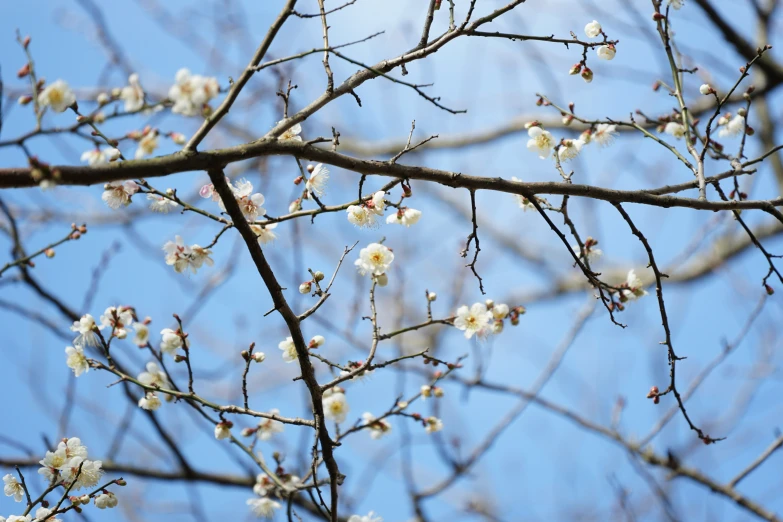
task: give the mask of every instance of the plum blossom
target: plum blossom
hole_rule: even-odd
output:
[[[734,137],[744,132],[746,127],[746,122],[744,117],[740,115],[736,115],[721,126],[718,132],[718,136],[722,138]]]
[[[72,458],[60,469],[61,473],[62,482],[69,485],[73,482],[72,490],[78,490],[82,488],[88,488],[96,486],[103,473],[102,467],[102,461],[95,461],[87,460],[82,456],[76,456]]]
[[[586,36],[590,38],[594,38],[600,35],[602,31],[602,28],[599,22],[594,20],[587,24],[584,29]]]
[[[6,519],[5,520],[4,517],[2,522],[30,522],[33,520],[32,519],[31,515],[23,515],[19,516],[15,515],[11,515]]]
[[[150,200],[149,208],[154,212],[161,213],[169,213],[170,211],[179,207],[179,204],[175,201],[171,199],[165,197],[150,193],[147,194],[147,199]]]
[[[159,136],[157,130],[151,130],[145,134],[138,142],[138,147],[135,153],[135,158],[139,159],[145,156],[152,156],[159,145]]]
[[[378,191],[373,194],[371,199],[367,202],[365,204],[368,208],[378,216],[383,216],[385,209],[385,191]]]
[[[274,517],[274,512],[282,507],[280,503],[265,497],[263,498],[256,498],[248,499],[246,502],[253,512],[257,517],[270,519]]]
[[[244,179],[240,179],[234,184],[230,184],[231,189],[243,215],[249,221],[255,221],[259,215],[263,215],[267,212],[262,206],[265,200],[264,196],[260,193],[253,194],[253,187],[252,183]],[[218,203],[222,211],[226,211],[223,201],[218,198]]]
[[[108,307],[100,318],[101,325],[98,329],[110,328],[113,336],[123,340],[127,335],[127,330],[131,325],[133,321],[133,314],[130,308],[126,307]]]
[[[626,281],[624,285],[628,288],[622,290],[622,294],[623,300],[635,300],[648,294],[644,287],[643,281],[636,275],[635,270],[632,269],[628,272]]]
[[[231,437],[231,433],[230,430],[233,425],[230,421],[222,421],[217,423],[214,430],[214,435],[217,440],[221,440],[226,439]]]
[[[557,154],[560,161],[563,162],[576,158],[584,145],[584,142],[580,140],[567,139],[562,141],[562,142],[557,149]]]
[[[587,260],[590,264],[596,261],[601,257],[603,253],[601,249],[595,247],[598,243],[597,241],[589,237],[588,237],[584,244],[585,252]],[[573,245],[572,249],[579,258],[583,258],[583,254],[579,245]]]
[[[138,402],[138,406],[142,409],[150,411],[155,411],[161,407],[162,403],[159,397],[155,393],[151,392],[147,392]]]
[[[522,211],[535,210],[535,206],[528,198],[524,196],[519,194],[514,195],[520,207],[524,210]],[[536,197],[536,200],[541,204],[548,204],[545,198]],[[515,182],[522,182],[522,180],[516,177],[512,176],[511,180]]]
[[[161,370],[157,363],[153,361],[147,363],[146,367],[146,371],[138,375],[138,381],[147,386],[153,386],[165,389],[170,389],[171,385],[165,372]]]
[[[292,127],[285,131],[280,135],[279,139],[284,140],[289,140],[302,141],[302,137],[298,135],[302,132],[301,124],[297,123],[292,126]]]
[[[59,113],[63,112],[76,103],[76,99],[75,95],[69,86],[64,80],[59,79],[48,86],[38,95],[38,103],[44,107],[49,106],[54,111]]]
[[[487,328],[493,319],[492,313],[484,303],[474,303],[469,309],[466,304],[457,309],[456,315],[453,324],[457,329],[464,331],[465,339],[469,339],[475,334],[482,336],[489,332]]]
[[[194,275],[200,267],[205,263],[209,266],[213,266],[214,262],[211,258],[211,250],[202,247],[197,244],[186,246],[180,236],[175,236],[175,242],[169,241],[164,244],[163,249],[165,253],[165,261],[167,265],[172,266],[177,273],[182,273],[189,267]]]
[[[599,47],[596,51],[597,56],[601,59],[607,60],[607,61],[611,60],[615,57],[616,53],[616,48],[613,44],[604,45]]]
[[[176,82],[169,90],[168,95],[169,99],[174,102],[171,112],[188,116],[196,116],[201,115],[205,107],[211,99],[217,96],[219,92],[219,85],[217,79],[213,77],[206,77],[198,75],[193,75],[187,68],[182,68],[176,74],[175,80]]]
[[[78,377],[89,370],[89,363],[84,353],[82,346],[77,346],[73,347],[66,347],[65,352],[67,357],[66,362],[67,366],[73,370],[75,376]]]
[[[269,440],[277,433],[282,433],[284,430],[284,424],[276,420],[268,418],[265,418],[258,424],[256,434],[259,439],[263,441]],[[268,414],[277,415],[280,413],[278,409],[271,409]]]
[[[685,0],[668,0],[668,3],[673,9],[678,10],[683,7],[684,3]]]
[[[354,514],[350,516],[347,522],[383,522],[383,519],[380,517],[375,515],[374,511],[370,511],[367,516],[362,516]]]
[[[681,123],[673,122],[668,122],[664,128],[664,132],[672,136],[677,139],[680,139],[684,137],[686,132],[686,128]]]
[[[167,353],[173,357],[177,349],[181,348],[183,344],[182,336],[178,332],[168,328],[167,328],[160,331],[161,338],[160,349],[162,353]],[[185,345],[189,347],[190,343],[186,337],[185,341]]]
[[[89,314],[85,314],[78,321],[74,321],[73,325],[69,328],[72,331],[80,333],[73,341],[74,346],[92,346],[94,347],[99,345],[99,339],[96,333],[96,324],[94,318]]]
[[[134,73],[129,76],[128,81],[129,85],[122,88],[120,92],[119,98],[124,101],[125,106],[124,107],[126,112],[136,112],[144,106],[144,92],[140,84],[138,74]]]
[[[616,125],[612,124],[598,124],[595,129],[591,136],[593,140],[597,143],[602,146],[607,146],[611,144],[614,140],[616,136]]]
[[[85,151],[81,156],[81,161],[86,162],[91,166],[106,164],[117,159],[120,155],[120,151],[115,148],[111,148],[103,149],[96,148]]]
[[[251,230],[256,234],[259,244],[265,244],[270,243],[276,239],[277,237],[276,233],[273,231],[278,225],[278,223],[270,223],[263,225],[250,225]]]
[[[98,496],[94,499],[95,506],[100,509],[111,508],[115,508],[118,504],[118,500],[116,496],[112,493],[108,491],[104,490],[102,494]]]
[[[149,340],[149,329],[147,324],[141,322],[137,322],[132,325],[135,332],[133,341],[137,346],[142,347],[146,346]]]
[[[438,418],[433,416],[429,416],[425,421],[425,431],[429,434],[443,430],[443,425],[442,421]]]
[[[25,494],[24,489],[21,483],[17,481],[16,477],[10,474],[6,474],[3,478],[4,486],[4,494],[10,497],[14,497],[15,502],[21,502]]]
[[[371,228],[375,226],[376,222],[376,214],[364,205],[351,205],[346,209],[348,221],[360,228]]]
[[[710,85],[710,84],[706,83],[700,86],[699,90],[702,95],[707,95],[711,94],[715,92],[714,88]]]
[[[110,209],[116,210],[123,206],[128,206],[131,202],[132,196],[139,191],[139,186],[133,181],[129,180],[123,182],[119,181],[106,183],[101,197]]]
[[[282,356],[284,361],[288,363],[294,362],[298,359],[298,355],[292,337],[288,337],[283,341],[278,344],[279,349],[282,350]]]
[[[417,222],[421,216],[421,211],[407,207],[400,207],[397,212],[388,216],[386,220],[386,224],[400,224],[409,227]]]
[[[308,192],[322,198],[325,193],[327,183],[329,179],[329,171],[323,164],[319,163],[312,170],[305,186]]]
[[[60,522],[60,519],[56,518],[55,516],[51,516],[52,509],[43,507],[39,507],[35,513],[35,521],[42,521],[46,520],[46,522]],[[19,517],[20,522],[26,518],[29,522],[29,515],[26,517]]]
[[[362,417],[364,422],[368,427],[370,432],[370,437],[374,440],[380,439],[391,431],[391,424],[384,419],[376,419],[370,412],[365,412]]]
[[[340,423],[344,421],[350,409],[344,394],[339,388],[334,388],[324,392],[323,405],[325,417],[333,420],[338,423]]]
[[[555,145],[554,139],[551,133],[536,125],[529,128],[528,130],[528,134],[530,138],[527,144],[527,148],[531,151],[538,153],[539,157],[543,159],[548,158]]]
[[[355,267],[356,265],[361,276],[368,274],[377,276],[386,273],[394,259],[394,254],[389,248],[379,243],[373,243],[360,250],[360,258],[355,261]]]

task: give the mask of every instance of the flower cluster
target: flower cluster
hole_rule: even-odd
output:
[[[278,481],[277,482],[265,474],[257,474],[256,481],[252,491],[259,496],[247,500],[246,502],[256,516],[263,518],[273,518],[274,511],[281,508],[281,504],[269,498],[269,495],[274,494],[281,498],[286,497],[286,491],[290,491],[295,489],[301,485],[301,480],[298,476],[286,473],[280,466],[276,472]]]
[[[175,83],[169,90],[168,97],[173,103],[172,112],[186,116],[198,116],[209,110],[208,102],[219,94],[219,85],[217,79],[213,77],[206,77],[198,75],[193,75],[188,69],[184,68],[176,72]]]
[[[86,446],[82,445],[79,438],[74,437],[69,439],[63,439],[54,452],[47,451],[44,459],[40,461],[41,467],[37,472],[52,484],[61,484],[74,490],[96,486],[103,473],[101,460],[87,460],[88,454]]]
[[[132,196],[139,191],[139,186],[132,180],[122,182],[118,181],[104,184],[104,191],[102,194],[102,199],[110,209],[116,210],[121,207],[130,205]]]
[[[226,178],[230,188],[241,210],[244,217],[249,221],[255,221],[260,215],[264,215],[266,211],[262,206],[266,200],[261,193],[253,193],[253,187],[252,183],[244,179],[232,183]],[[215,189],[213,184],[208,184],[201,187],[199,192],[202,198],[210,198],[214,201],[218,202],[220,208],[224,213],[226,210],[224,203]],[[272,225],[265,225],[269,227]]]
[[[392,428],[390,423],[384,419],[380,418],[375,418],[370,412],[365,412],[362,417],[365,424],[368,428],[370,433],[370,437],[374,440],[379,439],[390,433]]]
[[[577,245],[573,245],[572,249],[579,259],[586,259],[588,263],[592,263],[600,259],[603,253],[601,249],[595,247],[599,241],[591,237],[587,237],[584,243],[584,251]]]
[[[197,244],[189,246],[184,245],[182,238],[177,235],[174,242],[170,241],[166,242],[163,247],[165,254],[165,261],[167,265],[172,266],[177,273],[181,273],[189,268],[194,274],[206,263],[207,266],[213,266],[214,262],[210,256],[212,251]]]
[[[496,334],[502,332],[505,318],[509,318],[513,325],[518,324],[518,317],[525,312],[523,307],[510,308],[505,304],[496,304],[490,298],[483,303],[475,303],[471,306],[464,305],[458,308],[453,323],[454,327],[464,332],[465,339],[469,339],[475,335],[480,338],[484,338],[491,334]]]
[[[370,198],[359,205],[351,205],[346,209],[348,221],[360,228],[373,228],[377,226],[377,218],[384,215],[387,204],[385,199],[386,193],[383,191],[377,191]],[[386,218],[386,224],[399,224],[408,227],[418,222],[422,213],[416,209],[404,206],[398,206],[397,211]]]
[[[623,302],[632,301],[644,296],[648,295],[648,293],[644,288],[644,282],[636,275],[635,270],[632,269],[628,272],[626,281],[621,285],[622,291],[621,289],[620,301]]]

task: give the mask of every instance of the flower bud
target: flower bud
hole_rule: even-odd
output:
[[[753,136],[755,133],[755,129],[748,125],[746,125],[745,133],[749,136]]]
[[[295,185],[300,185],[303,181],[303,176],[301,176],[301,175],[296,178],[295,177],[294,181],[293,181]]]
[[[427,299],[429,302],[433,302],[436,301],[437,297],[437,294],[434,292],[428,292],[427,295]]]
[[[374,279],[378,286],[384,287],[387,286],[388,282],[388,277],[386,273],[375,276]]]
[[[314,279],[317,283],[318,282],[322,281],[325,277],[325,275],[320,271],[316,271],[314,274]]]
[[[178,363],[184,362],[186,359],[186,357],[184,355],[178,354],[174,357],[175,362]]]
[[[653,21],[659,22],[665,19],[665,17],[662,13],[658,12],[654,12],[652,16]]]
[[[18,70],[17,74],[18,78],[23,78],[30,74],[30,65],[31,64],[27,63]]]
[[[247,428],[243,428],[241,432],[241,436],[246,437],[252,436],[255,432],[256,434],[257,429],[255,428],[245,427]]]
[[[29,35],[25,37],[23,41],[23,48],[26,50],[28,48],[31,41],[31,35],[30,37]]]
[[[86,505],[90,503],[90,497],[87,495],[82,495],[79,499],[80,503]]]
[[[115,483],[119,486],[123,486],[123,487],[127,485],[127,482],[122,478],[120,478],[115,481]]]
[[[119,88],[114,88],[111,90],[111,94],[112,98],[119,98],[121,94],[121,89]]]
[[[47,258],[51,258],[55,257],[55,250],[51,248],[47,249],[46,248],[45,254]]]
[[[307,281],[300,284],[299,289],[299,293],[303,294],[307,294],[310,293],[312,287],[312,283],[311,281]]]
[[[699,90],[702,95],[707,95],[712,94],[716,91],[712,88],[712,86],[706,83],[700,86]]]
[[[27,105],[33,100],[32,96],[28,95],[19,96],[18,103],[23,106]]]
[[[311,348],[315,349],[321,346],[325,343],[325,339],[324,337],[320,335],[315,335],[310,341],[307,348]]]
[[[588,83],[592,82],[593,78],[593,74],[592,70],[587,67],[586,67],[581,71],[581,76],[586,83]]]
[[[176,132],[172,132],[170,136],[172,140],[175,144],[182,145],[186,144],[186,137],[181,133]]]
[[[289,213],[292,213],[301,210],[301,200],[299,199],[295,199],[297,200],[292,201],[289,206]]]
[[[307,172],[311,174],[312,174],[315,168],[315,166],[311,164],[308,164],[306,168]]]
[[[248,351],[246,350],[242,350],[240,353],[240,354],[243,359],[243,360],[248,361],[250,357],[250,355]]]
[[[401,410],[403,410],[407,408],[408,406],[408,402],[406,401],[399,401],[397,404],[398,408]]]
[[[101,106],[107,104],[110,100],[110,95],[104,92],[102,92],[98,94],[96,98],[96,102]]]
[[[438,387],[433,387],[432,394],[437,398],[441,398],[444,396],[444,392],[442,388]]]
[[[582,67],[581,63],[576,63],[578,64],[573,65],[569,71],[569,75],[575,75],[580,73],[582,68]]]
[[[265,359],[266,357],[264,352],[256,352],[252,354],[252,360],[257,363],[262,363]]]
[[[420,391],[423,398],[427,398],[432,396],[432,390],[431,386],[427,385],[422,385]]]

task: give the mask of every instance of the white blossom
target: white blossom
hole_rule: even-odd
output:
[[[169,89],[168,98],[175,103],[172,108],[172,112],[186,116],[196,116],[201,115],[205,105],[219,93],[219,85],[217,79],[213,77],[206,77],[198,75],[192,75],[188,69],[184,68],[177,71],[175,79],[176,83]]]
[[[590,38],[594,38],[600,35],[602,31],[602,28],[599,22],[594,20],[587,24],[584,29],[586,36]]]
[[[700,86],[699,90],[702,95],[707,95],[711,94],[715,91],[714,90],[710,84],[706,83]]]
[[[111,508],[115,508],[118,504],[118,500],[116,496],[112,493],[108,491],[104,491],[101,495],[97,496],[94,501],[96,507],[100,509]]]
[[[275,240],[277,236],[274,230],[278,225],[278,223],[271,223],[263,225],[250,225],[251,230],[256,234],[259,244],[265,244],[270,243]]]
[[[543,159],[547,159],[555,145],[554,139],[551,133],[538,126],[533,126],[528,129],[528,134],[530,138],[527,144],[527,148],[531,151],[538,153],[539,157]]]
[[[77,346],[73,347],[66,347],[65,352],[67,356],[66,362],[67,366],[73,370],[75,376],[78,377],[89,370],[89,364],[83,350],[82,346]]]
[[[181,273],[189,267],[194,275],[205,263],[209,266],[213,266],[214,262],[211,258],[211,250],[202,247],[197,244],[186,246],[180,236],[175,236],[175,242],[169,241],[164,244],[163,249],[165,253],[165,261],[167,265],[172,266],[177,273]]]
[[[721,126],[718,132],[718,136],[722,138],[734,137],[744,132],[746,127],[745,120],[744,116],[737,115],[732,118],[724,125]]]
[[[615,57],[616,53],[616,47],[611,44],[605,45],[599,47],[596,51],[597,56],[601,59],[607,60],[611,60]]]
[[[47,86],[38,96],[38,102],[42,107],[50,106],[54,112],[63,113],[69,107],[76,103],[76,98],[73,92],[69,86],[65,81],[60,79]]]
[[[32,519],[30,515],[23,515],[19,516],[15,515],[10,515],[8,518],[3,520],[3,522],[30,522],[33,520]]]
[[[684,3],[685,0],[668,0],[668,3],[673,9],[678,10],[682,7],[683,7]]]
[[[378,216],[383,216],[385,209],[385,191],[376,191],[373,195],[370,201],[366,203],[367,207]]]
[[[601,249],[590,246],[585,248],[587,260],[590,264],[596,261],[601,257],[603,253]],[[581,258],[582,256],[582,251],[578,245],[573,245],[572,249],[577,256]]]
[[[138,402],[138,406],[142,409],[150,411],[155,411],[161,407],[162,403],[159,397],[155,393],[151,392],[147,392]]]
[[[560,161],[563,162],[568,161],[577,157],[585,143],[580,140],[566,139],[561,143],[557,150],[557,154]]]
[[[138,185],[133,181],[123,181],[125,182],[117,181],[104,184],[104,190],[101,197],[104,202],[112,209],[116,210],[123,206],[128,206],[131,202],[131,198],[139,189]]]
[[[519,194],[515,194],[514,196],[518,203],[519,207],[524,210],[522,211],[535,210],[535,206],[533,204],[528,198],[524,196]],[[511,180],[515,182],[522,182],[522,180],[516,177],[512,176]],[[543,201],[542,198],[538,198],[539,201]]]
[[[380,275],[386,273],[394,259],[394,254],[389,248],[379,243],[373,243],[360,250],[360,257],[354,262],[357,267],[360,275]]]
[[[139,140],[137,149],[135,153],[135,158],[139,159],[145,156],[151,156],[159,146],[159,136],[157,130],[153,130],[148,132]]]
[[[430,434],[436,432],[443,430],[443,424],[441,420],[436,417],[432,416],[425,419],[426,426],[425,427],[425,431]]]
[[[614,140],[616,136],[616,125],[612,124],[598,124],[592,134],[592,139],[600,145],[603,146],[607,146],[611,144]]]
[[[165,372],[160,368],[156,362],[152,361],[147,363],[146,367],[146,371],[139,374],[137,380],[147,386],[153,386],[164,389],[171,389],[171,385]]]
[[[179,349],[183,344],[182,338],[176,331],[166,328],[160,331],[161,338],[160,349],[162,353],[167,353],[173,357],[177,349]],[[185,342],[189,345],[189,340]]]
[[[14,497],[15,502],[21,502],[25,494],[24,489],[21,483],[14,476],[10,474],[6,474],[3,478],[4,486],[4,494],[9,497]]]
[[[81,161],[86,162],[91,166],[100,165],[109,163],[110,159],[114,153],[109,151],[118,151],[114,148],[106,149],[102,150],[98,148],[94,148],[84,152],[81,156]]]
[[[267,212],[262,206],[265,200],[264,196],[260,193],[252,194],[253,188],[252,183],[244,179],[240,179],[234,184],[230,184],[231,189],[243,215],[249,221],[255,221],[259,215],[263,215]],[[221,210],[226,211],[223,200],[217,199]]]
[[[127,334],[127,330],[131,325],[133,321],[133,315],[130,309],[126,307],[108,307],[100,318],[101,325],[98,329],[111,328],[114,336],[121,339],[125,338]]]
[[[78,490],[82,488],[88,488],[96,486],[103,473],[102,467],[102,461],[95,461],[87,460],[81,456],[74,456],[60,469],[63,483],[67,484],[74,483],[72,490]]]
[[[391,424],[384,419],[376,419],[370,412],[365,412],[362,417],[364,422],[368,427],[370,433],[370,437],[374,440],[380,439],[391,431]]]
[[[386,220],[386,224],[400,224],[409,227],[417,222],[421,216],[421,211],[412,208],[402,207],[396,212],[388,216]]]
[[[222,421],[215,425],[214,434],[216,439],[221,440],[229,438],[231,435],[230,429],[231,425],[224,421]]]
[[[167,213],[174,209],[178,208],[179,204],[175,201],[171,199],[165,197],[150,193],[147,194],[147,199],[150,200],[149,208],[154,212],[163,213]]]
[[[348,221],[360,228],[372,228],[376,223],[376,214],[364,205],[351,205],[346,209]]]
[[[308,344],[308,348],[314,349],[324,345],[325,344],[325,340],[324,336],[320,335],[317,335],[312,338]]]
[[[145,323],[137,322],[132,325],[135,332],[133,341],[137,346],[142,347],[146,346],[148,342],[149,338],[149,328]]]
[[[284,424],[276,420],[268,418],[266,418],[259,422],[256,433],[258,438],[263,441],[269,440],[277,433],[282,433],[284,430]],[[268,414],[277,415],[280,413],[278,409],[271,409]]]
[[[119,98],[124,101],[125,106],[124,107],[126,112],[136,112],[144,106],[144,92],[140,84],[138,74],[134,73],[129,76],[128,81],[129,85],[122,88],[120,92]]]
[[[626,283],[627,289],[623,289],[622,292],[623,297],[627,300],[635,300],[648,294],[644,287],[643,281],[636,275],[635,270],[631,269],[627,275]]]
[[[264,497],[265,498],[256,498],[248,499],[246,503],[250,506],[252,511],[257,517],[270,519],[274,517],[274,511],[281,508],[281,504],[268,498]]]
[[[331,419],[338,423],[340,423],[344,421],[350,409],[345,396],[341,391],[334,391],[328,394],[324,392],[323,404],[325,418]]]
[[[680,139],[685,136],[686,129],[681,123],[673,122],[668,122],[664,128],[664,132],[671,135],[677,139]]]
[[[491,309],[492,315],[495,320],[503,320],[508,316],[510,311],[508,305],[504,304],[494,304]]]
[[[74,346],[88,346],[97,347],[99,344],[99,338],[96,333],[96,324],[94,318],[89,314],[84,314],[79,320],[74,322],[70,329],[72,331],[80,333],[73,341]]]
[[[302,132],[301,124],[297,123],[290,128],[284,132],[280,135],[279,139],[284,140],[289,140],[302,141],[302,137],[298,135]]]
[[[279,349],[282,350],[282,356],[284,361],[288,363],[293,362],[297,360],[298,356],[295,345],[293,341],[292,337],[288,337],[283,341],[278,344]]]
[[[35,513],[35,521],[58,522],[61,520],[54,516],[50,516],[52,512],[52,509],[43,507],[39,507]],[[25,518],[29,519],[29,515]]]
[[[370,511],[367,516],[362,516],[354,514],[350,516],[347,522],[383,522],[383,519],[380,517],[375,515],[374,511]]]
[[[464,331],[465,338],[469,339],[475,334],[481,335],[488,333],[486,329],[493,319],[492,312],[488,310],[484,303],[474,303],[469,309],[466,304],[457,309],[456,316],[453,323],[457,329]]]
[[[320,163],[315,166],[306,183],[306,187],[307,191],[321,198],[325,193],[327,183],[329,179],[329,170]]]

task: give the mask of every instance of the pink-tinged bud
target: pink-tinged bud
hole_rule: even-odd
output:
[[[55,250],[51,248],[50,248],[45,251],[45,254],[47,258],[51,258],[55,257]]]
[[[29,35],[25,37],[22,44],[24,49],[26,50],[31,42],[31,35],[30,37]]]
[[[568,106],[570,111],[573,113],[575,108],[575,106],[574,102],[570,102]]]
[[[71,234],[71,239],[74,240],[78,240],[81,236],[81,234],[77,231],[76,231]]]
[[[253,428],[243,428],[242,432],[241,430],[241,435],[244,437],[248,437],[256,433],[257,429]]]
[[[312,174],[315,169],[315,166],[311,164],[308,164],[306,168],[307,172],[311,174]]]
[[[774,294],[774,290],[770,285],[766,284],[765,285],[765,290],[768,295],[772,295]]]
[[[264,352],[256,352],[252,354],[252,360],[257,363],[260,363],[264,361],[266,357]]]
[[[647,398],[651,398],[657,396],[659,393],[659,388],[656,386],[652,386],[647,396]]]
[[[78,227],[78,231],[82,234],[86,234],[88,230],[86,225],[82,225]]]
[[[135,140],[139,140],[142,136],[142,135],[139,131],[135,130],[130,132],[126,134],[126,137]]]
[[[421,416],[419,413],[414,413],[410,415],[417,420],[421,420],[422,417]]]
[[[296,185],[300,185],[303,181],[303,175],[302,177],[301,175],[294,179],[294,184]]]
[[[656,92],[660,89],[661,85],[661,82],[659,81],[655,81],[652,86],[652,90],[655,92]]]
[[[443,376],[443,372],[439,370],[435,372],[434,373],[433,375],[435,379],[439,379]]]
[[[655,404],[659,404],[660,400],[660,398],[659,396],[655,396],[653,399],[653,403]]]
[[[23,78],[29,75],[31,69],[29,63],[27,63],[18,70],[17,74],[18,78]]]
[[[746,128],[745,133],[749,136],[753,136],[755,133],[755,131],[751,126],[747,125]]]
[[[592,82],[593,78],[593,74],[592,70],[585,66],[581,73],[581,76],[586,83],[588,83]]]
[[[766,44],[764,47],[764,50],[770,50],[774,47],[770,44]]]
[[[24,106],[29,104],[33,100],[32,96],[28,95],[24,95],[19,97],[18,102],[20,105]]]
[[[89,119],[89,118],[83,115],[78,115],[76,119],[78,123],[83,123],[90,120]]]
[[[302,294],[309,294],[312,288],[312,281],[307,281],[302,283],[301,283],[299,287],[299,293]]]
[[[756,89],[755,85],[750,85],[746,90],[745,92],[748,94],[752,94],[755,90]]]
[[[736,190],[732,189],[729,195],[729,199],[735,199],[736,195]]]
[[[175,144],[182,145],[186,144],[186,138],[183,134],[175,132],[172,132],[170,136],[172,140]]]
[[[578,63],[573,65],[569,71],[569,75],[576,75],[580,73],[582,69],[582,63]],[[544,101],[540,99],[539,97],[539,100]]]
[[[744,74],[745,73],[747,69],[746,66],[741,66],[739,69],[740,72]]]
[[[539,97],[536,102],[536,106],[542,106],[544,103],[544,99],[540,97]]]
[[[653,21],[659,22],[665,19],[665,17],[662,13],[658,12],[654,12],[652,16]]]
[[[404,183],[402,183],[403,195],[405,197],[411,197],[412,195],[412,190],[410,186]]]

